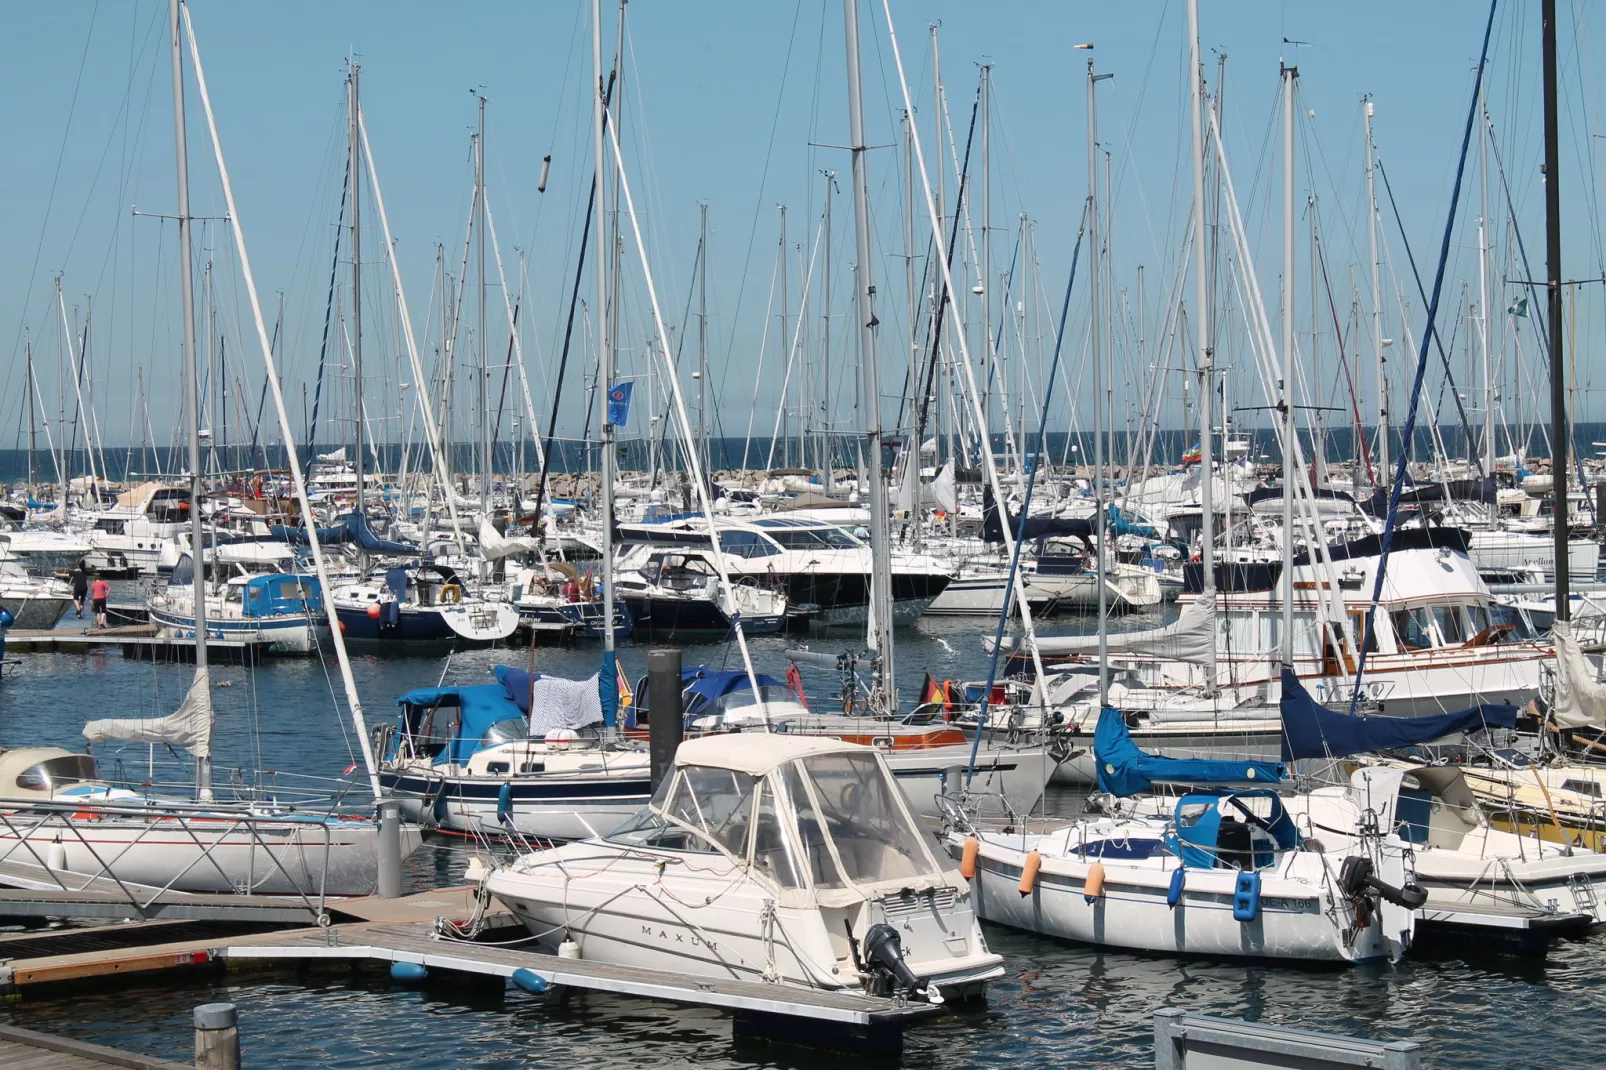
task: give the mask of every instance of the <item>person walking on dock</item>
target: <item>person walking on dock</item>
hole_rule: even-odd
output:
[[[95,628],[104,630],[107,626],[107,604],[110,593],[110,585],[104,578],[97,575],[90,588],[93,611],[95,615]]]
[[[89,588],[89,579],[83,563],[81,560],[69,576],[71,584],[77,619],[83,619],[84,604]]]

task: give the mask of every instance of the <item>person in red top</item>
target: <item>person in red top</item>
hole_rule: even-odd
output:
[[[90,589],[93,611],[95,615],[95,627],[99,629],[107,628],[107,603],[110,593],[110,585],[103,577],[97,576],[92,583]]]

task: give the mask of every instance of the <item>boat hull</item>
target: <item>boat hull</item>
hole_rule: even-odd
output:
[[[317,633],[328,626],[320,619],[297,615],[239,619],[209,620],[205,623],[210,638],[272,643],[271,650],[276,653],[310,654],[319,648]],[[158,635],[170,638],[195,638],[195,621],[193,616],[174,612],[168,609],[151,606],[149,619],[157,628]]]
[[[653,788],[648,774],[604,777],[556,777],[546,780],[475,777],[428,777],[381,770],[380,779],[385,792],[400,801],[406,819],[464,833],[526,836],[549,840],[576,840],[608,833],[650,801]]]

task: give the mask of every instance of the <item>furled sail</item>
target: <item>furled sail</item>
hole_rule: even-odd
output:
[[[1570,621],[1557,620],[1553,623],[1552,634],[1557,664],[1557,671],[1553,714],[1556,725],[1565,728],[1606,725],[1606,687],[1601,684],[1576,639],[1571,634]]]
[[[1107,640],[1109,652],[1156,656],[1199,665],[1208,664],[1216,638],[1215,597],[1201,595],[1197,600],[1185,607],[1175,622],[1164,627],[1109,634]],[[1083,654],[1097,654],[1099,647],[1098,635],[1038,637],[1036,641],[1039,653],[1045,657],[1059,657]]]
[[[1095,732],[1094,745],[1098,789],[1123,797],[1148,791],[1154,782],[1205,784],[1275,784],[1282,779],[1283,765],[1266,761],[1168,758],[1143,752],[1131,738],[1121,712],[1111,707],[1103,707]]]
[[[110,740],[167,744],[183,748],[198,758],[209,758],[213,716],[210,692],[209,669],[197,668],[186,696],[176,711],[167,717],[142,719],[101,719],[88,722],[83,731],[85,738],[91,742]]]
[[[1327,709],[1312,699],[1291,670],[1282,669],[1280,711],[1283,724],[1283,759],[1287,761],[1304,758],[1335,758],[1427,742],[1456,733],[1470,733],[1493,727],[1514,728],[1517,708],[1507,704],[1483,704],[1464,711],[1410,717],[1360,716]]]
[[[498,532],[488,519],[482,519],[479,531],[479,541],[482,553],[486,559],[495,561],[514,554],[534,552],[538,549],[538,540],[527,537],[507,537]]]

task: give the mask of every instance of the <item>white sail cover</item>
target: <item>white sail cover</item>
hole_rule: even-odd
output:
[[[498,560],[513,554],[535,552],[539,546],[535,538],[517,537],[509,538],[499,533],[488,519],[482,519],[479,531],[479,542],[483,556],[490,560]]]
[[[1606,686],[1600,683],[1594,670],[1571,632],[1569,621],[1558,620],[1553,623],[1552,634],[1557,663],[1557,670],[1553,716],[1557,725],[1564,728],[1606,725]]]
[[[1110,634],[1107,640],[1109,652],[1158,656],[1199,665],[1208,664],[1216,636],[1214,596],[1201,594],[1196,601],[1185,607],[1177,620],[1166,627]],[[1099,637],[1095,635],[1040,637],[1036,640],[1039,653],[1044,656],[1061,656],[1098,653]]]
[[[209,758],[213,716],[210,694],[209,670],[197,667],[186,697],[174,713],[165,717],[145,719],[101,719],[88,722],[82,731],[89,742],[99,742],[112,739],[139,742],[168,744],[186,749],[197,758]]]
[[[904,477],[899,486],[895,506],[901,512],[912,512],[916,506],[917,496],[920,507],[930,506],[949,512],[957,511],[957,496],[955,492],[955,465],[951,460],[939,470],[930,484],[924,484],[919,481],[918,467],[913,458],[908,458],[904,471]]]
[[[317,459],[321,462],[337,464],[345,463],[347,459],[347,448],[343,446],[329,453],[321,454],[317,455]]]

